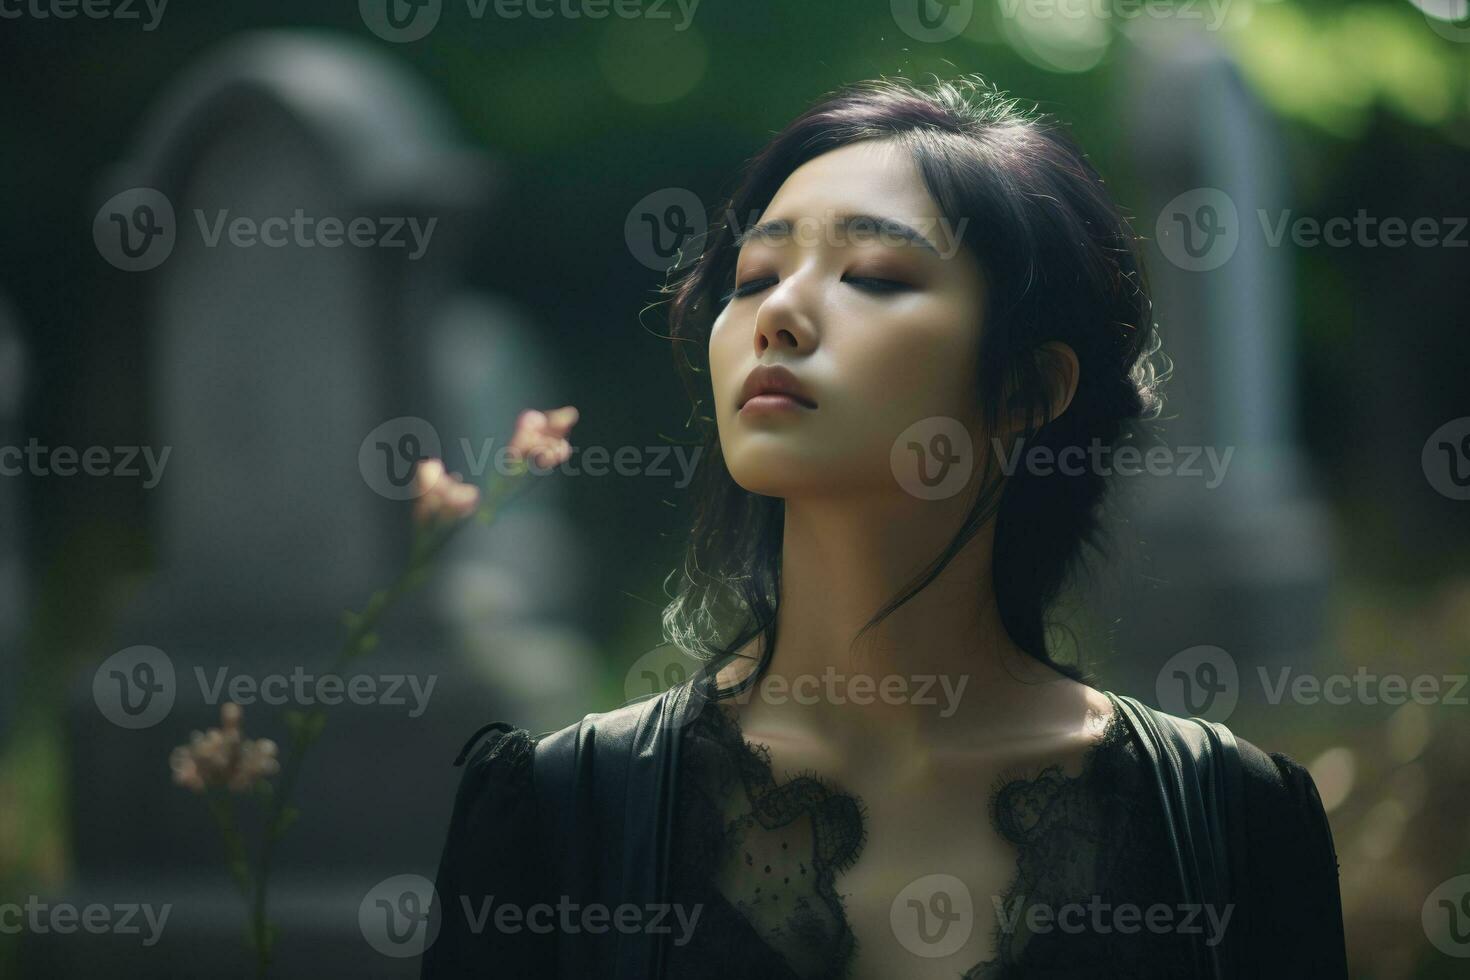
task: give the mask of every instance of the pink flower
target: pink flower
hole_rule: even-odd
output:
[[[237,704],[228,702],[221,706],[221,727],[192,733],[190,744],[176,747],[169,756],[174,783],[200,794],[211,786],[224,786],[233,792],[245,792],[259,780],[275,774],[279,769],[276,744],[270,739],[248,740],[242,739],[240,728],[244,710]]]
[[[457,474],[446,473],[442,460],[431,458],[420,461],[415,473],[415,491],[414,520],[421,525],[437,520],[454,521],[472,514],[478,505],[480,492],[478,487],[463,482]]]
[[[522,411],[507,450],[514,461],[522,461],[531,458],[539,468],[553,469],[571,457],[571,447],[566,437],[579,419],[578,410],[570,405],[544,413],[534,410]]]

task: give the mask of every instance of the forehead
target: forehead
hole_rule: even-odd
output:
[[[841,147],[808,161],[789,175],[763,213],[762,219],[789,219],[804,215],[822,216],[823,212],[859,211],[904,220],[940,217],[938,207],[929,194],[918,169],[907,152],[890,141],[866,141]]]

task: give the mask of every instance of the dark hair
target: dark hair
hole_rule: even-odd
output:
[[[707,354],[708,331],[734,284],[736,216],[760,214],[792,171],[829,150],[864,141],[889,141],[911,154],[935,203],[979,261],[987,284],[978,359],[978,393],[987,430],[993,432],[1003,410],[1024,411],[1026,447],[1116,446],[1135,434],[1130,422],[1156,417],[1161,407],[1160,383],[1169,375],[1152,364],[1159,342],[1134,233],[1103,188],[1100,175],[1057,125],[972,75],[922,88],[904,78],[861,82],[834,93],[792,122],[746,165],[736,189],[715,218],[701,256],[667,287],[676,361],[696,409],[709,384],[688,353]],[[666,639],[699,660],[724,662],[758,633],[765,633],[764,657],[738,690],[758,680],[774,654],[785,500],[746,492],[728,473],[713,418],[701,417],[706,430],[691,538],[663,622]],[[1087,544],[1099,551],[1104,478],[1094,467],[1057,468],[1040,476],[1023,466],[1001,481],[987,461],[981,492],[956,536],[910,586],[871,617],[859,637],[932,582],[989,519],[996,518],[992,578],[1003,626],[1018,648],[1079,682],[1083,671],[1053,659],[1045,641],[1045,619]],[[1050,421],[1046,367],[1038,349],[1048,341],[1063,341],[1076,352],[1081,369],[1074,398],[1062,416]]]

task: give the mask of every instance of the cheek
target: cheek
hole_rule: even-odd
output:
[[[736,345],[736,331],[731,328],[729,320],[723,314],[712,325],[708,344],[707,353],[711,384],[717,397],[738,382],[733,379],[737,368],[740,351]]]
[[[867,414],[885,430],[900,431],[920,419],[938,415],[965,418],[975,401],[974,376],[978,343],[976,323],[944,304],[924,304],[890,320],[879,329],[846,336],[843,351],[835,351],[853,385],[843,387],[862,399]]]

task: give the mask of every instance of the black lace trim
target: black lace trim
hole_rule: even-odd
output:
[[[499,780],[518,791],[530,787],[536,738],[527,730],[513,728],[502,722],[493,726],[487,726],[473,736],[456,762],[456,766],[472,754],[475,744],[482,733],[493,728],[502,728],[489,735],[471,761],[471,765],[493,768]]]
[[[1008,975],[1023,959],[1032,936],[1018,930],[1020,903],[1051,903],[1097,891],[1106,838],[1118,831],[1108,823],[1109,801],[1116,802],[1128,787],[1127,766],[1119,756],[1119,749],[1126,745],[1131,731],[1120,711],[1114,710],[1099,739],[1086,750],[1077,776],[1066,775],[1063,764],[1047,765],[1037,772],[1016,766],[999,776],[991,786],[987,807],[988,818],[998,834],[1018,851],[1016,870],[1000,897],[992,934],[993,958],[975,965],[963,975],[963,980],[994,980]],[[1001,919],[1002,913],[1011,918],[1009,924]]]
[[[1002,897],[992,932],[994,957],[967,970],[963,980],[1019,980],[1023,977],[1110,976],[1135,978],[1187,975],[1192,963],[1187,938],[1107,934],[1101,932],[1028,934],[1015,913],[1039,904],[1055,908],[1096,898],[1112,907],[1123,900],[1144,906],[1173,899],[1172,877],[1146,855],[1163,834],[1162,817],[1142,778],[1142,763],[1123,713],[1115,710],[1099,737],[1085,752],[1078,775],[1067,775],[1062,765],[1012,768],[992,783],[986,813],[998,833],[1017,850],[1016,870]],[[729,903],[741,914],[729,922],[713,918],[700,936],[698,957],[723,977],[724,963],[753,967],[752,958],[773,960],[769,974],[797,980],[835,980],[849,976],[859,950],[834,879],[857,860],[867,839],[865,808],[856,796],[836,790],[814,773],[803,771],[776,782],[768,747],[746,742],[733,714],[715,701],[687,729],[681,772],[677,840],[684,842],[674,862],[674,881],[680,895],[719,895],[714,879],[732,863],[760,872],[744,843],[749,833],[786,826],[806,815],[812,819],[811,867],[821,907],[796,907],[777,927],[757,928],[759,910],[742,898]],[[749,811],[727,821],[724,806],[738,787],[750,801]],[[990,915],[989,902],[976,901],[976,915]],[[767,948],[752,953],[752,940]],[[802,951],[794,963],[790,950]]]
[[[810,873],[810,887],[820,905],[798,894],[780,920],[763,934],[757,926],[767,901],[779,903],[779,894],[763,896],[760,885],[749,895],[725,899],[744,917],[754,935],[777,951],[794,952],[801,957],[800,970],[783,961],[791,976],[837,980],[849,976],[859,943],[847,923],[843,900],[834,887],[836,876],[856,862],[866,842],[866,809],[858,796],[838,791],[814,772],[802,770],[778,784],[773,774],[769,747],[747,742],[734,715],[718,701],[706,706],[688,729],[682,755],[678,822],[681,845],[674,876],[684,894],[709,893],[722,868],[749,869],[750,874],[772,873],[771,863],[757,869],[755,854],[746,845],[751,835],[787,827],[805,817],[810,818],[812,837],[809,857],[794,859],[798,882]],[[714,922],[703,939],[749,965],[750,949],[744,937],[719,930]],[[727,820],[724,809],[738,786],[749,803],[749,810]],[[789,851],[789,842],[781,842],[781,852]]]

